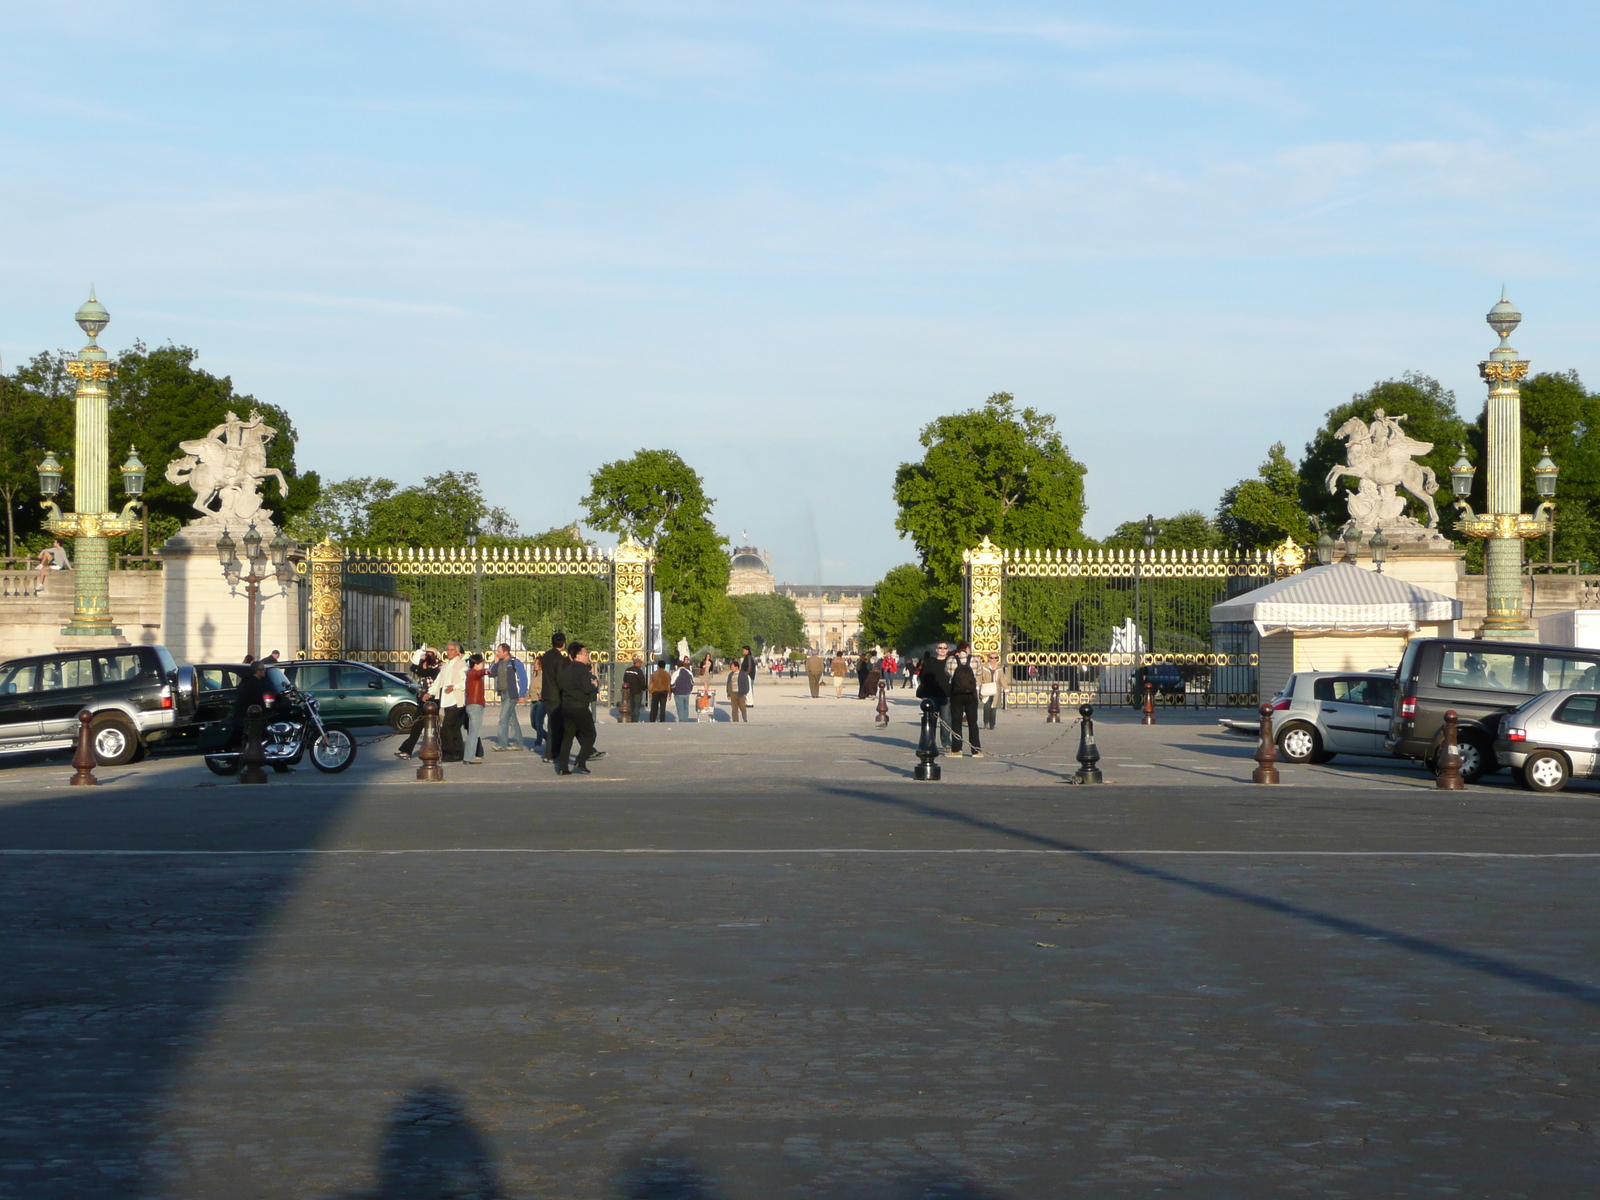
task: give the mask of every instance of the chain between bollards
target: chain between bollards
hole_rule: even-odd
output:
[[[1447,710],[1444,715],[1444,738],[1439,759],[1439,772],[1436,779],[1436,790],[1464,790],[1465,782],[1461,774],[1462,759],[1459,749],[1458,713],[1454,710]]]
[[[90,725],[92,718],[89,710],[83,710],[77,715],[80,724],[76,742],[76,749],[71,763],[75,769],[69,782],[70,786],[97,786],[99,782],[93,774],[96,761],[93,751]]]
[[[1080,765],[1079,770],[1067,782],[1082,785],[1101,784],[1105,781],[1098,767],[1100,756],[1094,737],[1093,722],[1094,709],[1091,705],[1085,704],[1079,707],[1080,744],[1076,757]]]
[[[1260,707],[1259,743],[1254,757],[1258,765],[1252,774],[1252,782],[1256,784],[1276,785],[1280,783],[1279,773],[1275,765],[1278,757],[1272,727],[1272,707],[1270,703],[1263,703]]]
[[[418,781],[429,782],[442,782],[445,778],[440,764],[442,749],[439,731],[439,707],[437,701],[431,698],[424,702],[421,719],[425,722],[418,750],[419,765],[415,776]]]
[[[920,781],[939,781],[942,777],[941,769],[936,760],[939,754],[938,739],[938,725],[939,719],[937,702],[931,699],[923,699],[921,703],[921,726],[916,754],[919,761],[913,773],[913,778]]]
[[[259,705],[250,705],[243,722],[243,740],[240,759],[241,770],[238,777],[239,784],[264,785],[269,781],[265,771],[266,759],[263,739],[264,733],[263,708]]]

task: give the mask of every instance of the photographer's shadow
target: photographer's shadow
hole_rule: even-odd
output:
[[[460,1100],[443,1085],[427,1085],[407,1095],[396,1107],[387,1125],[379,1154],[377,1185],[372,1191],[352,1196],[348,1200],[505,1200],[490,1149],[473,1124]]]

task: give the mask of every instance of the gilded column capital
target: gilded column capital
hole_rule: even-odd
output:
[[[1478,363],[1481,378],[1492,385],[1512,384],[1528,375],[1530,364],[1528,360],[1488,360]]]
[[[64,364],[67,375],[82,381],[108,381],[116,375],[116,365],[108,361],[73,359]]]

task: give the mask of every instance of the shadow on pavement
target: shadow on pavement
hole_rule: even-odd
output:
[[[353,1196],[349,1200],[504,1200],[491,1152],[460,1102],[446,1087],[432,1083],[408,1094],[399,1104],[390,1118],[379,1154],[378,1181],[375,1190]]]
[[[1038,846],[1081,854],[1086,859],[1120,871],[1180,887],[1356,937],[1379,942],[1464,969],[1600,1008],[1600,988],[1504,960],[1250,891],[1197,878],[1121,856],[966,813],[894,796],[832,785],[819,790],[999,834]]]
[[[31,853],[4,858],[6,884],[0,896],[0,1194],[36,1197],[137,1197],[161,1191],[148,1147],[159,1130],[162,1102],[190,1051],[297,882],[307,860],[291,853],[234,858]],[[0,809],[0,848],[62,849],[97,835],[101,846],[159,838],[166,844],[205,844],[222,822],[237,826],[242,804],[271,828],[270,843],[288,848],[315,846],[355,790],[309,789],[298,794],[291,783],[264,788],[158,789],[133,794],[90,789]]]

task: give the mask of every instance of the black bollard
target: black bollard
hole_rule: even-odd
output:
[[[1100,784],[1104,782],[1102,773],[1097,766],[1100,756],[1094,737],[1093,726],[1093,707],[1087,704],[1080,706],[1080,745],[1076,757],[1080,767],[1070,781],[1079,784]]]
[[[887,696],[887,685],[881,680],[878,687],[875,726],[886,727],[889,723],[889,712]]]
[[[1444,716],[1444,733],[1438,761],[1439,769],[1435,787],[1439,790],[1464,790],[1465,784],[1461,773],[1462,757],[1459,751],[1458,716],[1455,710],[1447,710]]]
[[[938,739],[938,703],[931,699],[924,699],[921,703],[921,726],[917,754],[919,761],[913,773],[913,778],[920,781],[939,781],[942,777],[941,769],[936,760],[939,754]]]
[[[241,769],[238,779],[239,784],[268,784],[268,778],[264,770],[266,759],[263,740],[264,734],[264,718],[261,706],[251,704],[243,721],[243,742],[240,759]]]
[[[1049,700],[1047,708],[1046,723],[1061,723],[1060,694],[1060,683],[1052,683],[1050,687]]]

